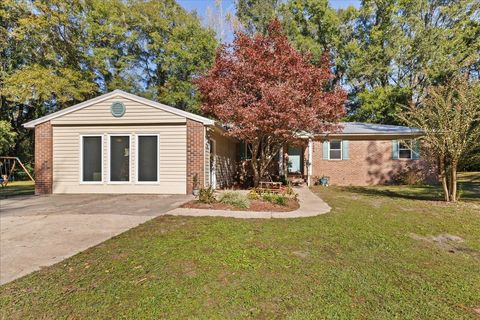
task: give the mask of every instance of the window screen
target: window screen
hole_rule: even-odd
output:
[[[102,138],[99,136],[94,136],[90,137],[83,137],[83,150],[82,152],[83,156],[82,160],[83,168],[83,181],[87,182],[102,181]]]
[[[129,136],[110,136],[110,181],[129,181],[129,175],[130,177],[129,168],[129,160],[130,156],[129,141]]]
[[[412,140],[407,140],[405,141],[400,141],[399,144],[399,158],[402,159],[410,159],[412,158],[411,141]]]
[[[138,181],[142,181],[146,182],[151,181],[158,181],[158,136],[138,136]]]
[[[330,159],[339,160],[343,159],[342,158],[341,141],[330,141]]]

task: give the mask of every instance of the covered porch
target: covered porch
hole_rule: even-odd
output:
[[[296,145],[292,144],[284,146],[279,153],[279,176],[285,176],[288,181],[295,185],[306,183],[309,187],[311,184],[313,149],[313,144],[311,140],[309,140],[306,146],[302,145]]]

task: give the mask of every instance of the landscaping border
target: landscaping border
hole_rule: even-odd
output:
[[[311,217],[316,216],[330,212],[331,209],[329,205],[316,195],[306,186],[294,188],[297,193],[300,207],[296,210],[287,212],[253,211],[216,210],[210,209],[186,208],[177,208],[165,213],[165,215],[182,216],[196,216],[201,217],[205,216],[220,217],[230,217],[244,219],[262,219],[279,218],[283,219],[290,218]]]

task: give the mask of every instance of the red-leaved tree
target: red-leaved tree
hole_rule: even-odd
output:
[[[299,143],[299,134],[312,133],[335,129],[335,124],[345,114],[344,105],[347,93],[339,87],[331,88],[330,81],[333,77],[328,60],[323,58],[321,66],[314,66],[309,61],[309,57],[301,54],[292,46],[283,32],[279,21],[273,20],[270,25],[266,36],[259,34],[252,37],[242,33],[237,33],[232,44],[223,46],[218,49],[214,65],[209,72],[196,82],[202,97],[202,111],[229,126],[228,135],[244,140],[250,145],[252,156],[252,164],[254,185],[257,185],[268,169],[269,165],[284,144],[291,143]]]

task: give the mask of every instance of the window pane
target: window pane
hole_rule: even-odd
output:
[[[411,143],[410,140],[405,140],[407,141],[400,141],[399,144],[399,149],[410,149],[411,147],[410,148]]]
[[[334,149],[339,150],[341,149],[341,141],[331,141],[330,144],[330,149]]]
[[[102,181],[102,148],[101,137],[83,137],[83,160],[82,158],[83,166],[83,181]]]
[[[158,181],[158,136],[139,136],[138,155],[138,181]]]
[[[411,157],[411,150],[407,149],[400,149],[399,152],[399,158],[406,159],[410,159]]]
[[[129,158],[130,154],[129,145],[129,136],[110,136],[110,181],[129,181]]]
[[[330,150],[330,159],[341,159],[341,150]]]
[[[251,147],[253,146],[249,143],[245,143],[246,150],[245,155],[246,153],[246,160],[252,159],[252,152]]]

